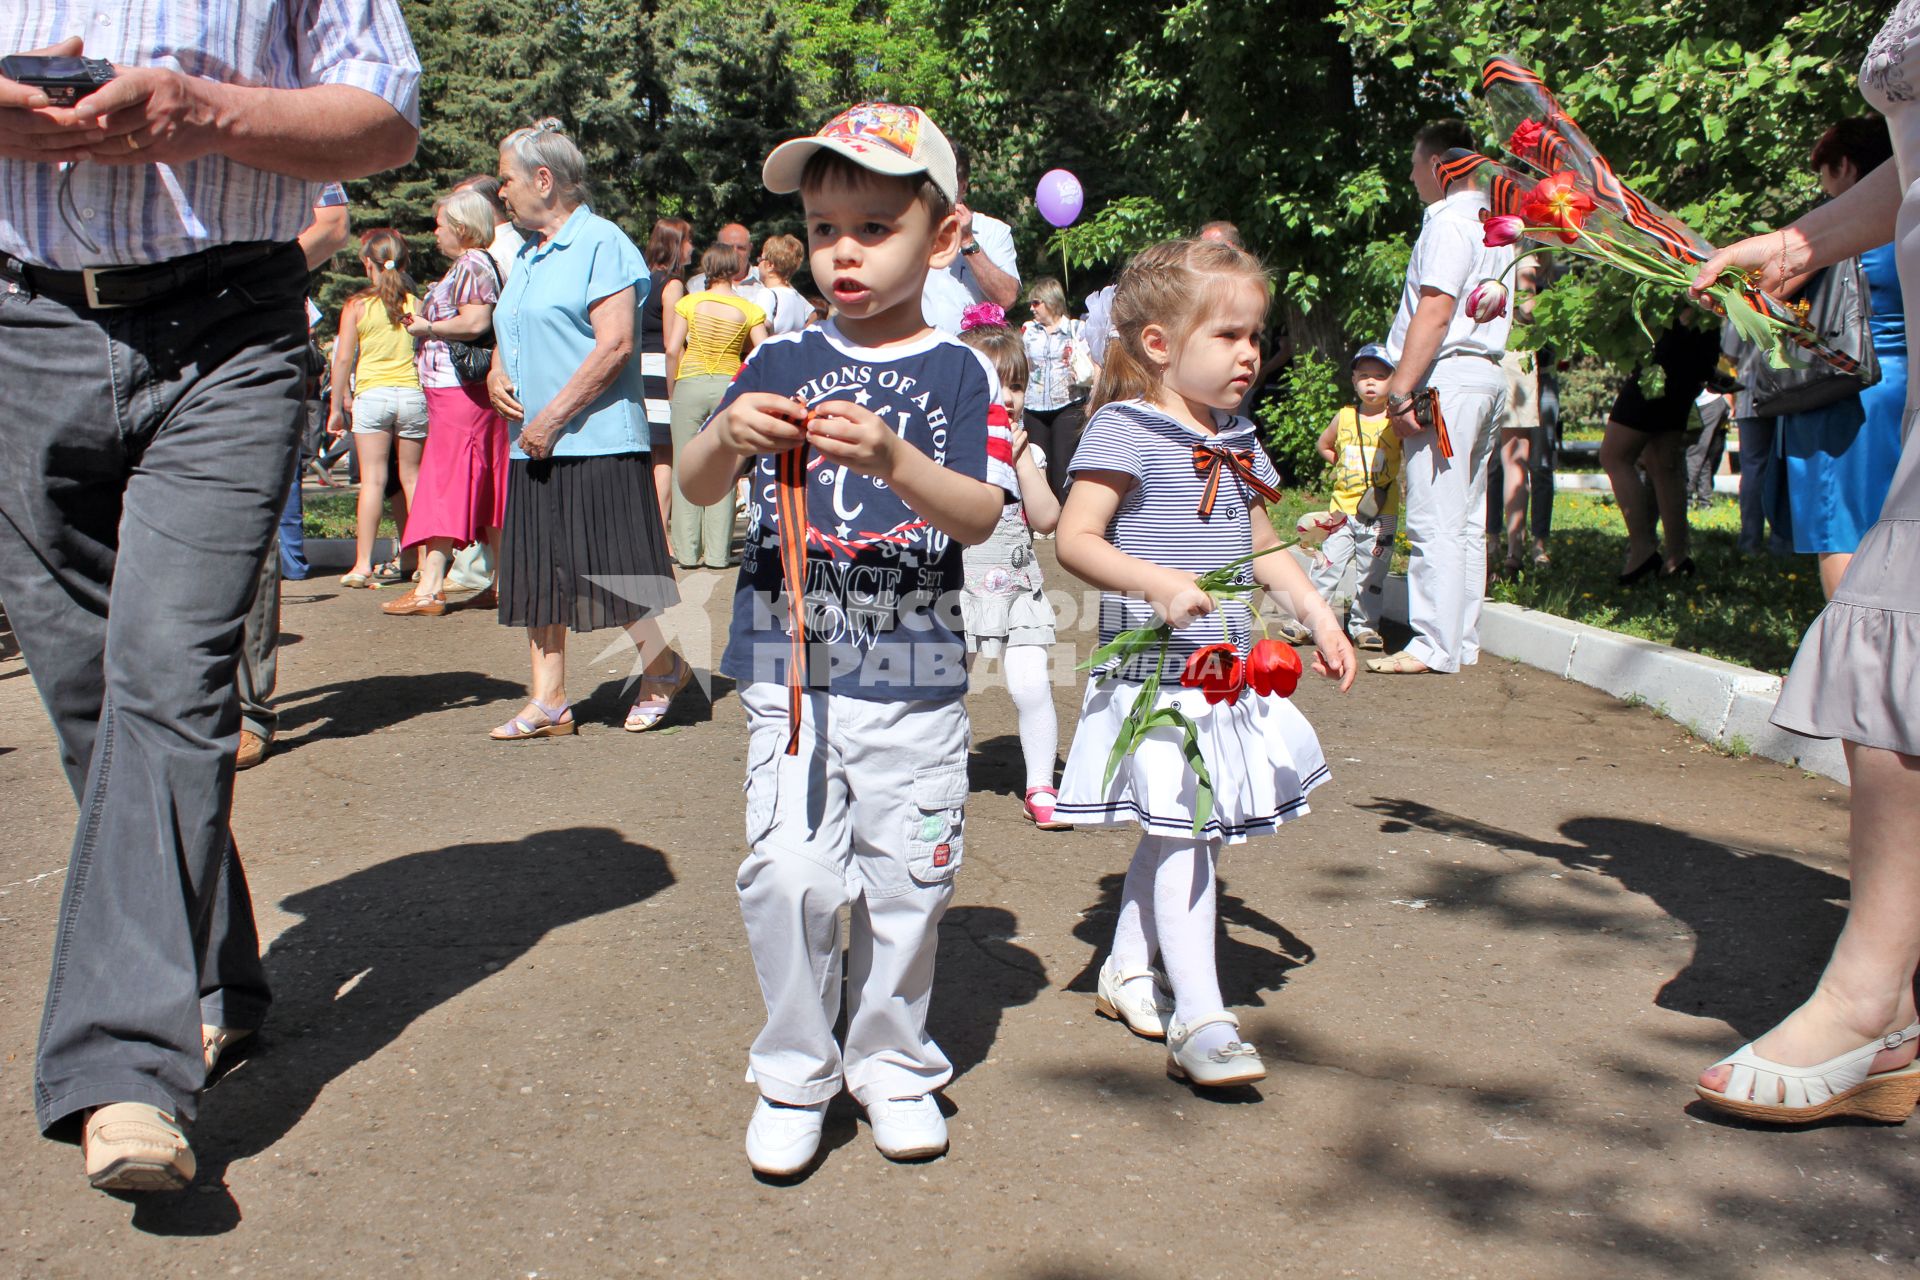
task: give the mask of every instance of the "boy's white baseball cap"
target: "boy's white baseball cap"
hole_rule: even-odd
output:
[[[950,202],[958,202],[957,162],[951,144],[923,111],[916,107],[877,102],[859,104],[834,117],[813,135],[784,142],[772,151],[763,165],[763,182],[772,193],[785,194],[798,191],[805,164],[819,150],[830,150],[875,173],[906,177],[925,174]]]

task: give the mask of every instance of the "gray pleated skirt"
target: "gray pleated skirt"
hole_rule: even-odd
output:
[[[1920,755],[1920,448],[1913,443],[1914,414],[1905,423],[1905,447],[1879,520],[1864,536],[1837,592],[1803,639],[1771,720],[1779,727],[1811,737],[1836,738],[1911,755]]]
[[[625,626],[670,608],[679,598],[653,483],[650,452],[600,456],[510,460],[499,572],[499,621],[510,626],[564,625],[576,633]]]

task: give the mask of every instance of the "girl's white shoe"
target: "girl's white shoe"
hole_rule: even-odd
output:
[[[1266,1071],[1256,1049],[1251,1044],[1235,1039],[1210,1052],[1204,1053],[1191,1045],[1194,1033],[1212,1024],[1226,1024],[1238,1031],[1238,1018],[1230,1012],[1223,1011],[1199,1019],[1190,1025],[1171,1019],[1167,1034],[1168,1057],[1167,1070],[1170,1076],[1191,1081],[1195,1086],[1222,1087],[1252,1083],[1265,1077]]]
[[[1168,1032],[1168,1023],[1174,1008],[1170,985],[1164,973],[1152,967],[1120,970],[1110,955],[1100,968],[1095,1008],[1097,1013],[1120,1021],[1138,1036],[1158,1040],[1164,1039]],[[1150,978],[1148,982],[1135,981],[1141,978]]]
[[[1852,1116],[1892,1123],[1904,1122],[1920,1102],[1920,1060],[1893,1070],[1870,1074],[1873,1058],[1920,1037],[1920,1021],[1822,1063],[1806,1067],[1788,1066],[1760,1057],[1749,1043],[1714,1065],[1733,1068],[1723,1092],[1695,1084],[1696,1094],[1713,1108],[1753,1122],[1782,1125],[1805,1124],[1837,1116]]]

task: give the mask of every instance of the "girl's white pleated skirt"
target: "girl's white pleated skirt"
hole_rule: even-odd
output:
[[[1200,837],[1233,845],[1274,831],[1283,823],[1308,814],[1307,793],[1331,777],[1315,732],[1291,700],[1244,692],[1236,704],[1208,705],[1201,691],[1163,685],[1158,704],[1174,705],[1195,722],[1199,749],[1213,782],[1214,810]],[[1181,730],[1171,727],[1155,728],[1118,767],[1109,786],[1101,785],[1112,747],[1140,688],[1138,681],[1090,680],[1053,813],[1078,827],[1135,823],[1151,834],[1192,839],[1197,780],[1183,755]]]

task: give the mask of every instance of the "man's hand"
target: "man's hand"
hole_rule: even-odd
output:
[[[819,453],[830,461],[842,464],[859,474],[883,480],[890,480],[900,448],[906,447],[900,436],[872,411],[849,401],[837,400],[817,405],[808,420],[807,437]]]
[[[0,77],[0,157],[51,164],[73,162],[90,158],[89,146],[103,135],[99,128],[78,130],[61,120],[42,90]],[[33,56],[77,57],[83,53],[83,39],[75,35],[49,47],[28,51]]]
[[[116,78],[66,110],[55,109],[55,117],[70,120],[74,128],[88,130],[98,139],[90,144],[91,159],[104,164],[181,164],[215,152],[220,142],[219,115],[212,82],[160,67],[116,66]]]
[[[1414,416],[1412,401],[1408,401],[1399,410],[1390,410],[1389,415],[1390,427],[1401,440],[1410,440],[1419,435],[1424,429]]]
[[[788,452],[806,442],[806,407],[794,398],[770,393],[748,392],[736,397],[726,409],[712,420],[711,428],[722,448],[739,457]]]
[[[964,247],[973,244],[973,211],[964,203],[956,203],[954,207],[954,213],[958,220],[959,234],[959,244]]]

